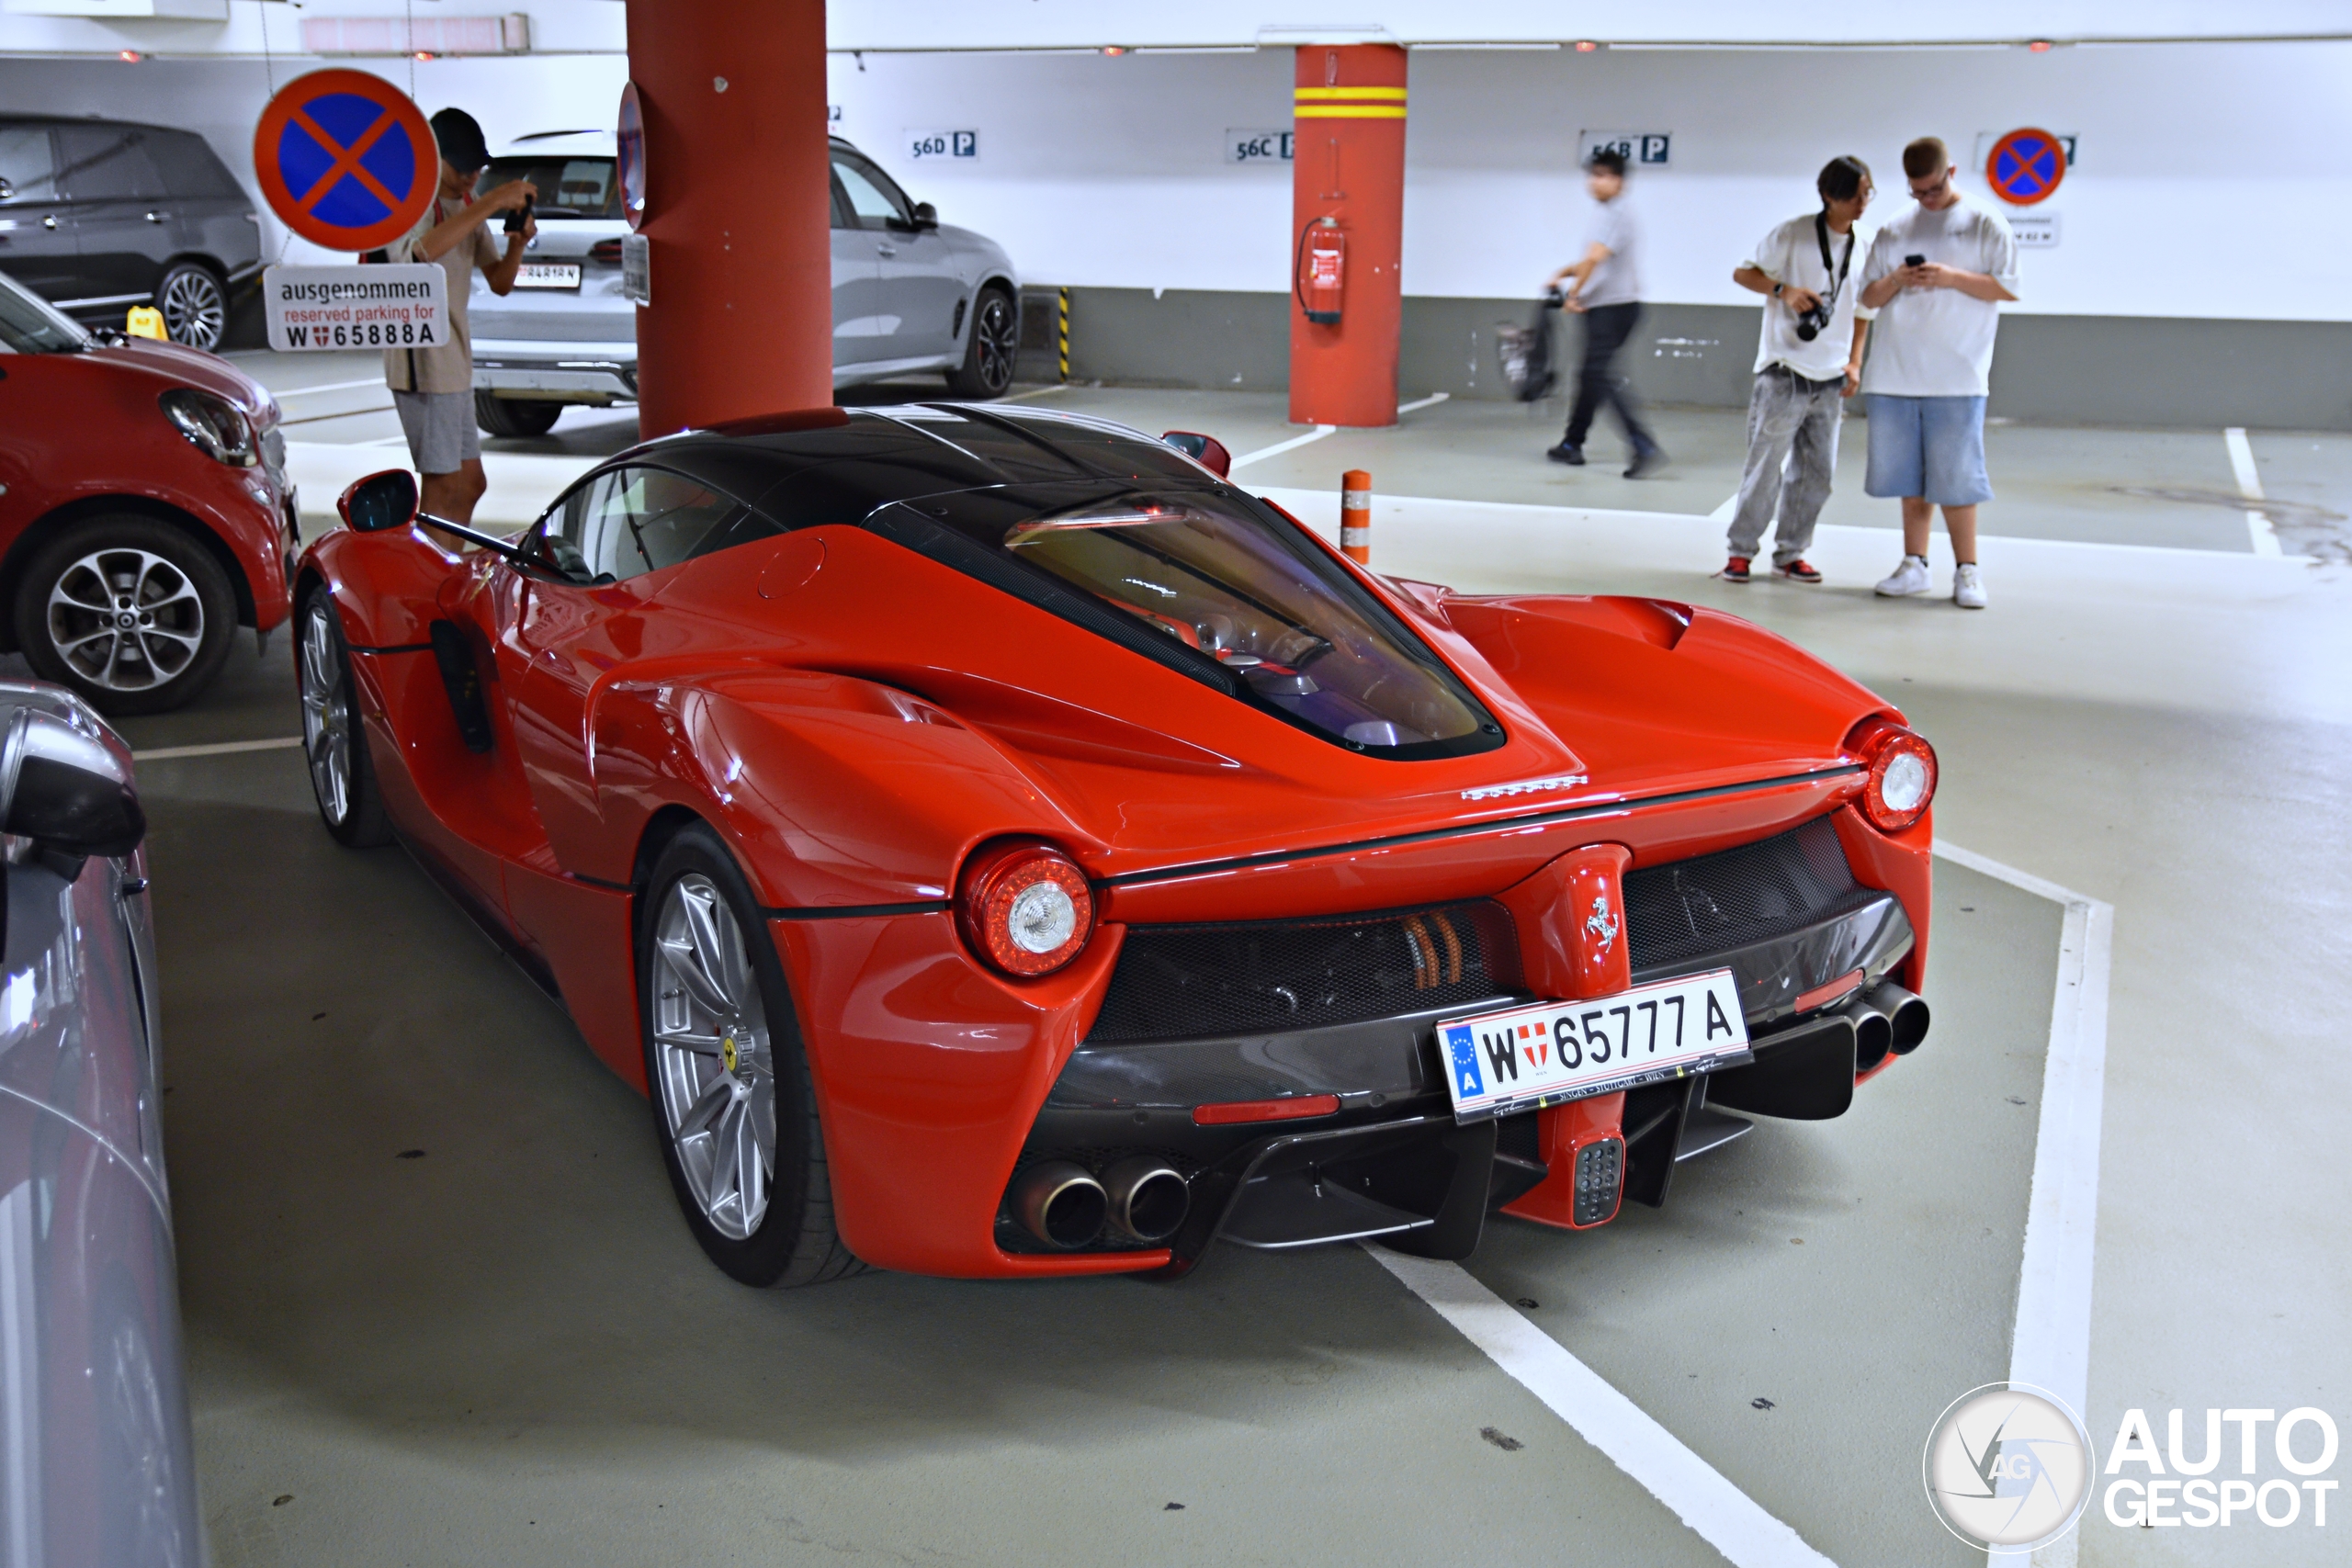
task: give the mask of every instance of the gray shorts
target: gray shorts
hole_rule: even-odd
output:
[[[456,473],[465,462],[481,457],[480,434],[474,412],[474,395],[470,392],[423,393],[393,390],[394,402],[415,468],[422,474],[434,475]]]

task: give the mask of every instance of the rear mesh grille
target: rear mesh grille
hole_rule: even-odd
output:
[[[1432,908],[1282,921],[1136,927],[1129,929],[1101,1013],[1087,1041],[1096,1044],[1301,1030],[1364,1021],[1492,998],[1515,988],[1518,973],[1516,940],[1510,916],[1497,904],[1483,900]]]
[[[1623,877],[1631,964],[1636,972],[1705,957],[1789,934],[1810,924],[1853,911],[1880,896],[1856,884],[1830,818],[1824,817],[1772,838],[1716,853],[1634,871]]]

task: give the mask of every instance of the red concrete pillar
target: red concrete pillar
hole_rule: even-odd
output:
[[[627,0],[630,73],[639,93],[645,126],[650,305],[638,308],[640,434],[648,438],[714,422],[831,403],[831,227],[823,0],[768,0],[755,6],[708,0]]]
[[[1407,51],[1393,45],[1301,46],[1296,50],[1294,144],[1293,292],[1290,346],[1290,418],[1295,422],[1359,426],[1395,424],[1401,310],[1400,269],[1407,73]],[[1328,317],[1336,304],[1337,321],[1311,320],[1308,312]]]

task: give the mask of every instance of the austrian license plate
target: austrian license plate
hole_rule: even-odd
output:
[[[582,284],[582,266],[578,264],[552,263],[526,263],[519,267],[514,286],[522,288],[563,289],[577,289]]]
[[[1439,1022],[1436,1035],[1457,1121],[1473,1122],[1752,1062],[1734,977],[1727,968],[1642,986],[1611,996],[1578,1001],[1547,1001]]]

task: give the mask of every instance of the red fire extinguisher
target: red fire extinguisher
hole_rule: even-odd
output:
[[[1346,238],[1335,217],[1324,216],[1309,223],[1301,232],[1296,261],[1295,294],[1308,321],[1320,325],[1335,325],[1340,323],[1346,255]]]

